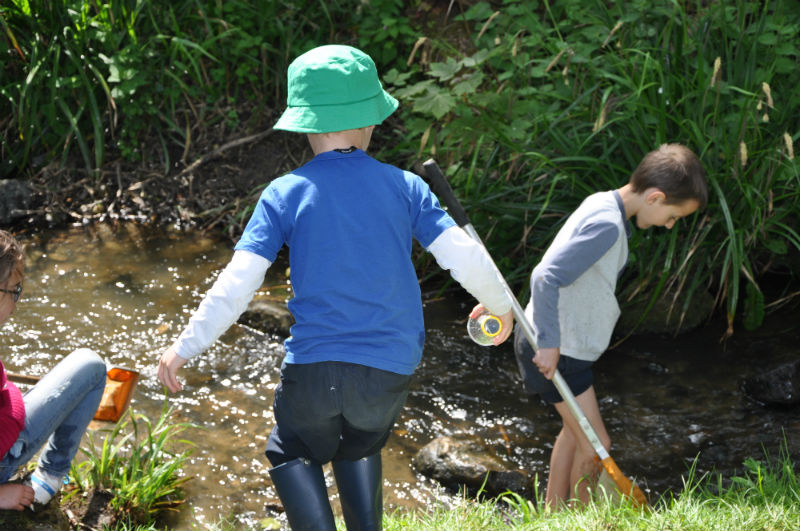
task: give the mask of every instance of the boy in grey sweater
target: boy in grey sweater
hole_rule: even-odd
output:
[[[610,448],[610,439],[602,421],[593,385],[592,365],[607,348],[620,311],[614,294],[617,281],[628,259],[628,241],[631,230],[629,219],[635,215],[637,227],[644,229],[654,226],[672,228],[677,220],[705,207],[708,195],[705,172],[698,158],[691,150],[679,144],[664,144],[644,157],[626,185],[616,190],[595,193],[587,198],[567,220],[531,275],[531,297],[525,312],[535,331],[538,352],[534,352],[521,330],[517,329],[515,335],[515,353],[527,393],[539,395],[546,402],[554,405],[564,424],[553,446],[545,499],[548,505],[556,511],[573,496],[586,504],[600,468],[594,459],[594,450],[551,381],[557,368],[570,387],[584,413],[606,448]]]

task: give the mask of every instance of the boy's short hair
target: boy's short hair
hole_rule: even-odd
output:
[[[0,230],[0,283],[6,282],[14,271],[22,265],[23,261],[23,252],[22,247],[18,241],[8,232],[4,230]]]
[[[656,149],[648,153],[642,160],[632,174],[629,182],[634,192],[639,193],[643,192],[649,188],[657,188],[665,194],[667,204],[678,204],[690,200],[698,201],[700,210],[706,207],[708,200],[708,191],[705,171],[698,157],[688,148],[680,144],[663,144]]]

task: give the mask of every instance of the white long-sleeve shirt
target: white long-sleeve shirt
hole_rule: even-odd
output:
[[[179,356],[189,359],[203,352],[235,322],[245,310],[263,281],[271,262],[259,255],[243,250],[235,251],[230,262],[220,274],[192,316],[186,328],[180,335],[173,345]],[[460,227],[454,226],[442,232],[427,249],[434,257],[440,267],[450,271],[451,276],[492,313],[498,315],[506,314],[511,309],[511,303],[494,268],[491,258],[482,246],[476,242]]]

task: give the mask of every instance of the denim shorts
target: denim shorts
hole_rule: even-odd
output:
[[[266,455],[273,467],[300,457],[322,464],[334,460],[355,460],[376,454],[384,446],[406,401],[411,377],[357,364],[341,362],[319,362],[307,364],[283,364],[281,368],[281,381],[276,389],[273,407],[276,423],[268,439]]]
[[[532,361],[535,354],[519,325],[515,325],[514,349],[519,369],[526,392],[532,395],[538,394],[542,400],[549,404],[555,404],[563,401],[554,384],[543,375]],[[557,365],[558,370],[576,397],[593,385],[592,361],[579,360],[562,354]]]

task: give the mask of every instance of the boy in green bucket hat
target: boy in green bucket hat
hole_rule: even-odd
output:
[[[497,345],[508,337],[513,320],[508,299],[485,251],[457,226],[419,176],[373,159],[366,152],[373,129],[393,112],[399,103],[382,88],[372,58],[350,46],[330,45],[315,48],[297,58],[288,68],[288,106],[274,128],[307,134],[315,158],[294,171],[271,182],[262,194],[229,264],[212,287],[175,343],[163,353],[158,370],[159,378],[172,393],[181,389],[176,372],[188,359],[203,351],[244,311],[282,246],[288,245],[293,296],[288,306],[296,321],[285,344],[286,353],[274,399],[275,424],[267,444],[266,454],[274,468],[269,471],[293,531],[336,529],[321,465],[331,461],[347,529],[381,529],[382,507],[381,451],[405,402],[412,373],[420,361],[424,339],[421,293],[411,257],[413,238],[434,255],[438,263],[490,311],[502,319],[504,331],[494,340]]]

